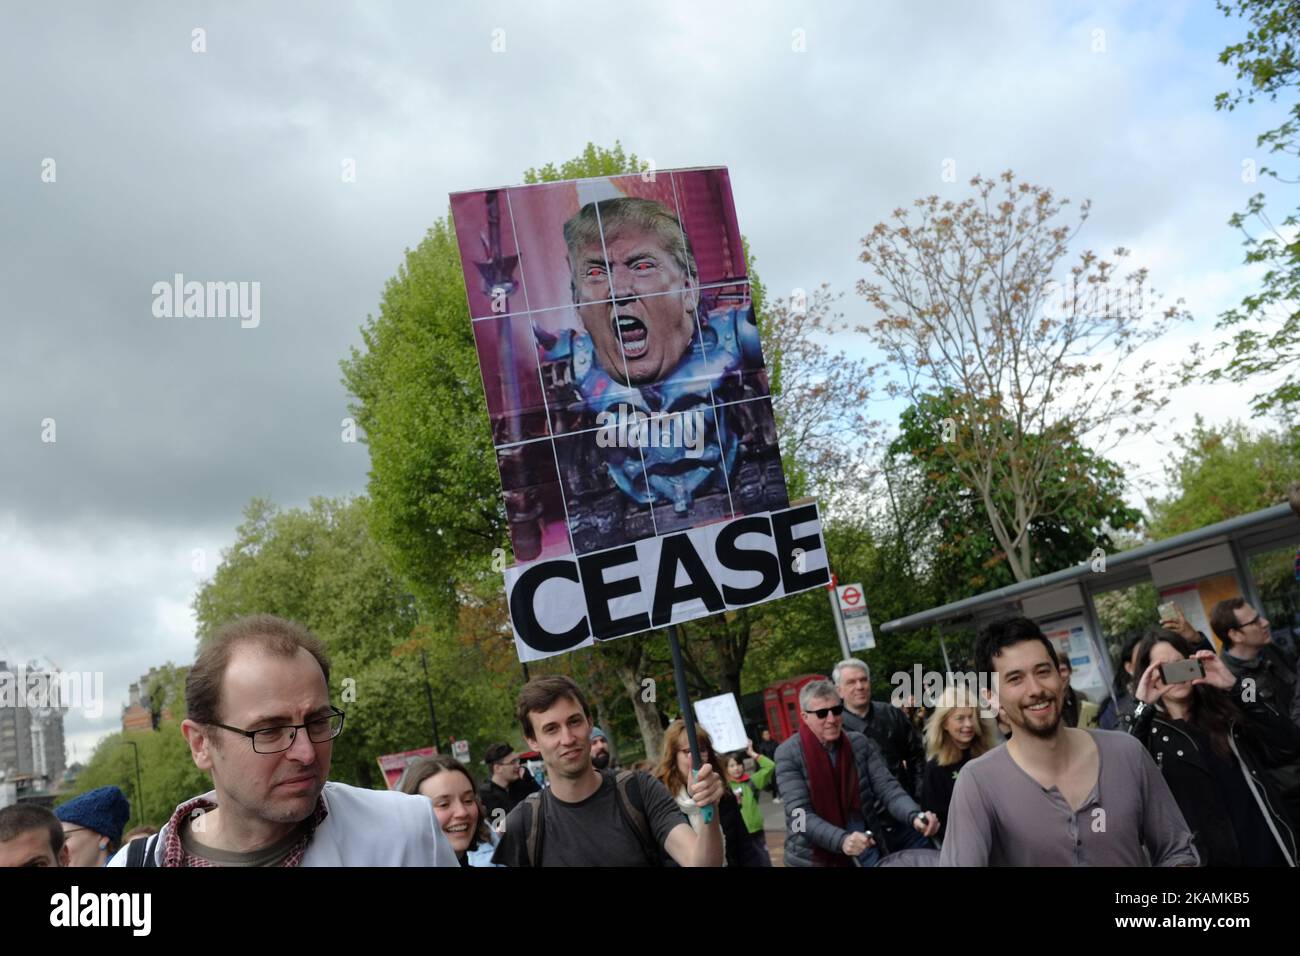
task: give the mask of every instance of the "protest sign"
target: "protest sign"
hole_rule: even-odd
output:
[[[735,697],[731,692],[698,701],[693,705],[697,721],[708,733],[712,741],[715,754],[721,754],[746,750],[749,742],[748,737]]]
[[[777,598],[825,584],[829,576],[816,504],[790,505],[781,464],[769,384],[726,168],[665,171],[457,193],[451,201],[515,564],[505,572],[511,620],[520,660],[535,660],[592,643]]]
[[[398,753],[382,755],[376,759],[387,786],[391,790],[397,788],[408,765],[420,757],[431,756],[437,753],[436,748],[428,747]]]

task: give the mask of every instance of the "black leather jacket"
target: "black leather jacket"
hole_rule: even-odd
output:
[[[1284,650],[1275,645],[1267,645],[1260,649],[1259,655],[1251,660],[1241,660],[1225,650],[1219,657],[1239,681],[1251,679],[1255,682],[1254,697],[1295,721],[1300,720],[1300,714],[1294,709],[1297,676],[1294,662]]]
[[[1241,856],[1234,829],[1227,824],[1229,814],[1212,780],[1212,770],[1195,739],[1154,705],[1141,705],[1126,725],[1130,733],[1141,740],[1157,763],[1193,835],[1203,866],[1242,866]],[[1245,771],[1245,781],[1288,864],[1295,867],[1298,860],[1296,828],[1284,802],[1268,771],[1267,759],[1260,744],[1267,741],[1284,749],[1294,744],[1287,720],[1266,704],[1244,705],[1242,719],[1234,719],[1230,726],[1229,745],[1236,760]]]
[[[919,795],[926,762],[923,744],[919,735],[902,710],[886,703],[872,700],[865,720],[845,708],[842,716],[844,729],[866,735],[876,744],[889,771],[913,799]]]

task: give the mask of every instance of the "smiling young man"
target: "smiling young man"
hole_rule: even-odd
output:
[[[978,671],[996,675],[996,691],[989,699],[1015,731],[1008,743],[969,763],[957,778],[947,821],[941,866],[1195,866],[1199,862],[1188,826],[1157,766],[1139,742],[1124,733],[1068,728],[1061,719],[1065,686],[1054,649],[1034,622],[1021,616],[993,622],[980,636],[975,648]]]
[[[721,866],[725,857],[716,805],[724,790],[724,784],[706,763],[688,789],[697,806],[715,806],[714,819],[697,834],[664,786],[651,775],[641,772],[597,770],[591,760],[591,723],[587,702],[579,686],[567,677],[557,675],[533,679],[522,688],[516,713],[529,746],[541,753],[551,787],[531,796],[509,814],[493,862],[507,866],[657,866],[667,857],[681,866]]]
[[[427,799],[392,791],[380,792],[328,781],[333,742],[343,728],[343,714],[329,703],[329,663],[323,644],[302,626],[268,614],[231,621],[204,642],[186,681],[187,717],[180,726],[196,766],[212,775],[213,791],[181,804],[159,834],[148,841],[134,841],[116,855],[109,866],[458,866]]]

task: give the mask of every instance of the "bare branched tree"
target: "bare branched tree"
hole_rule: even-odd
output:
[[[850,356],[840,345],[852,335],[852,327],[834,307],[843,294],[834,294],[825,282],[809,295],[801,291],[766,304],[760,323],[764,354],[769,373],[784,467],[792,498],[811,495],[828,508],[856,501],[871,482],[874,467],[868,453],[882,430],[879,422],[868,417],[872,378],[868,361]]]
[[[859,281],[858,290],[880,314],[874,324],[861,326],[887,358],[876,371],[887,377],[889,394],[907,396],[915,405],[926,395],[950,396],[960,414],[940,424],[953,448],[956,471],[983,501],[997,539],[1017,580],[1027,579],[1033,566],[1030,525],[1049,517],[1052,495],[1044,494],[1044,482],[1063,473],[1067,449],[1084,439],[1101,454],[1131,433],[1147,431],[1180,380],[1181,367],[1137,354],[1166,333],[1174,322],[1190,318],[1180,302],[1163,310],[1147,285],[1147,270],[1117,271],[1129,252],[1119,247],[1108,262],[1087,249],[1065,270],[1069,246],[1088,217],[1090,204],[1083,201],[1075,226],[1060,221],[1067,200],[1056,198],[1050,189],[1021,182],[1009,170],[996,179],[973,178],[974,195],[959,202],[932,196],[915,201],[913,210],[896,209],[891,224],[880,223],[864,238],[861,258],[874,272],[872,279]]]

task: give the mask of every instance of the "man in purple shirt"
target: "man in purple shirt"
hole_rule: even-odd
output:
[[[1188,826],[1154,761],[1136,739],[1119,732],[1068,728],[1061,719],[1064,689],[1055,650],[1034,622],[1022,616],[994,622],[981,634],[976,646],[976,669],[995,677],[990,702],[1013,730],[1010,741],[968,764],[956,780],[940,862],[947,866],[1196,866],[1199,862]]]

